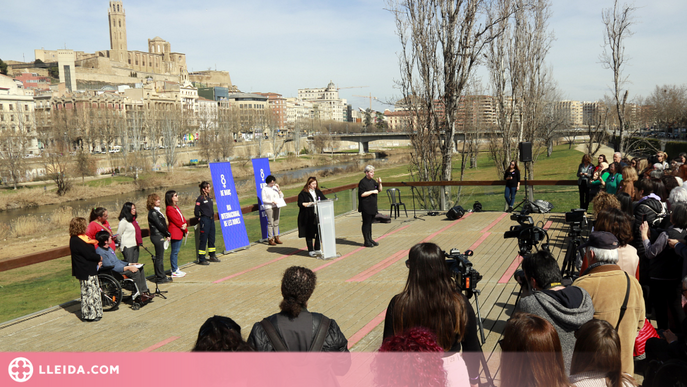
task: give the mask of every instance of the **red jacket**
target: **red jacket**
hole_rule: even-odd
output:
[[[188,230],[182,230],[182,226],[185,224],[188,226],[185,218],[179,209],[175,206],[166,206],[166,214],[168,222],[168,228],[171,235],[171,240],[182,240]]]
[[[86,235],[90,238],[95,240],[95,235],[100,231],[104,230],[109,231],[110,235],[114,235],[111,229],[111,226],[107,220],[101,225],[97,220],[89,223],[86,231]],[[116,244],[115,246],[114,240],[109,246],[114,250],[116,249]],[[99,247],[96,244],[94,247],[95,248]]]

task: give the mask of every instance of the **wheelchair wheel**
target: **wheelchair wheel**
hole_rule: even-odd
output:
[[[106,311],[113,310],[117,308],[121,302],[122,292],[120,284],[111,276],[107,274],[99,274],[98,277],[100,282],[100,286],[103,310]]]

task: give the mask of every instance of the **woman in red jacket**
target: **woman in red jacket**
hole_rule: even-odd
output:
[[[166,210],[166,215],[169,223],[168,227],[171,234],[171,252],[170,256],[171,270],[171,276],[176,278],[183,277],[187,274],[180,270],[177,264],[178,256],[181,246],[182,240],[188,231],[187,221],[181,212],[177,204],[178,202],[178,195],[176,191],[172,190],[166,192],[165,196]]]
[[[109,222],[108,221],[108,212],[106,208],[100,207],[96,207],[91,210],[89,217],[89,223],[85,234],[94,241],[95,239],[95,235],[100,231],[107,231],[114,236]],[[110,245],[111,248],[116,251],[116,246],[114,240]]]

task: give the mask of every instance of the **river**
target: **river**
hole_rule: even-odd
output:
[[[90,209],[96,206],[108,208],[110,212],[110,217],[116,218],[124,202],[129,201],[136,203],[144,203],[148,195],[153,192],[164,193],[159,189],[150,189],[134,191],[121,195],[104,196],[88,200],[75,201],[64,203],[12,210],[0,211],[0,222],[7,224],[18,217],[27,215],[40,217],[48,219],[55,210],[68,206],[73,208],[79,214],[90,213]],[[296,170],[286,171],[275,173],[278,178],[288,178],[292,180],[305,180],[307,176],[326,170],[330,170],[336,168],[344,168],[350,166],[359,166],[366,163],[365,159],[358,161],[340,164],[309,167]],[[174,187],[181,197],[188,196],[195,198],[199,193],[198,183]],[[254,189],[253,177],[234,180],[238,188],[248,183],[252,183],[249,189]],[[376,162],[385,162],[387,159],[377,159]]]

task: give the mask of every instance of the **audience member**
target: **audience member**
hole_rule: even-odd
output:
[[[638,386],[632,376],[622,372],[621,351],[621,343],[618,334],[611,324],[604,320],[593,319],[582,326],[576,333],[576,342],[572,362],[570,382],[579,387],[625,387]]]
[[[114,271],[120,274],[132,279],[135,283],[138,291],[131,296],[134,300],[139,297],[141,302],[145,303],[153,298],[149,291],[146,283],[146,279],[143,267],[138,268],[133,264],[129,264],[128,262],[119,260],[116,256],[114,251],[108,246],[111,242],[112,236],[105,231],[100,231],[95,235],[98,242],[98,246],[95,251],[102,259],[103,266],[108,267],[112,267]]]
[[[575,331],[586,322],[593,318],[594,310],[591,297],[585,290],[576,286],[565,287],[561,284],[562,278],[558,264],[549,251],[541,250],[540,251],[526,255],[522,262],[522,267],[526,280],[525,287],[529,288],[530,294],[522,298],[518,305],[520,311],[533,314],[543,318],[550,322],[556,330],[560,340],[566,373],[569,374],[571,360],[575,343]]]
[[[264,352],[283,351],[300,352],[311,351],[334,352],[348,352],[347,339],[341,331],[335,320],[318,313],[312,313],[307,310],[308,301],[315,289],[316,283],[316,275],[308,268],[293,266],[285,271],[282,281],[281,288],[283,299],[279,306],[282,312],[270,316],[254,324],[247,342],[257,351]],[[318,335],[320,329],[325,330],[326,335]],[[349,369],[350,363],[341,368]],[[324,340],[318,342],[321,336]]]
[[[626,215],[622,210],[614,208],[608,208],[597,216],[594,226],[595,231],[606,231],[611,233],[617,238],[619,243],[618,252],[618,265],[624,271],[635,278],[639,279],[639,258],[636,248],[629,244],[632,240],[632,225],[633,219]]]
[[[624,192],[620,192],[616,194],[616,197],[619,201],[621,206],[620,209],[627,215],[634,219],[634,204],[632,196]]]
[[[637,163],[637,167],[635,168],[638,174],[638,179],[640,180],[644,178],[648,175],[647,169],[649,169],[650,168],[649,163],[647,159],[645,158],[640,158]],[[652,167],[651,167],[652,170],[654,168]]]
[[[241,328],[235,321],[228,317],[216,315],[207,319],[200,328],[196,342],[192,352],[249,352],[253,350],[242,338],[241,333]]]
[[[536,315],[525,313],[517,313],[509,319],[504,330],[503,339],[499,342],[502,351],[500,365],[500,370],[501,387],[566,387],[570,386],[566,372],[559,339],[556,329],[546,320]]]
[[[375,356],[372,366],[374,373],[374,386],[381,387],[412,386],[465,386],[468,382],[467,370],[463,367],[462,378],[455,375],[447,375],[445,370],[446,366],[442,357],[444,351],[437,342],[436,337],[429,329],[422,327],[412,328],[401,334],[386,338],[378,351],[386,355]],[[394,355],[389,353],[400,353]]]
[[[605,320],[617,328],[621,343],[622,370],[632,376],[634,370],[633,357],[633,347],[638,332],[642,327],[645,321],[645,307],[641,287],[635,278],[622,271],[618,264],[618,240],[611,232],[597,231],[591,233],[587,242],[582,245],[586,250],[586,258],[589,263],[589,268],[573,283],[589,292],[594,308],[594,318]]]
[[[119,222],[117,232],[119,234],[121,242],[120,247],[125,261],[131,263],[137,263],[139,259],[139,248],[142,244],[142,235],[140,227],[137,221],[137,212],[135,204],[131,202],[126,202],[123,206],[119,216]]]
[[[628,194],[632,197],[634,197],[634,193],[635,189],[634,183],[638,180],[637,172],[634,168],[630,166],[622,167],[622,186],[618,192],[619,193],[623,192]]]
[[[646,342],[646,355],[647,361],[657,360],[661,361],[665,361],[673,359],[679,359],[687,362],[687,318],[682,323],[682,333],[677,335],[669,329],[663,331],[660,338],[649,338]],[[682,280],[681,286],[682,296],[687,299],[687,275]],[[683,312],[687,315],[687,303],[683,307]]]
[[[605,192],[600,192],[593,198],[592,202],[595,214],[598,214],[608,208],[621,208],[620,203],[615,196]]]
[[[102,265],[102,259],[95,251],[95,245],[97,242],[86,235],[86,230],[88,226],[86,219],[78,217],[71,219],[69,227],[71,260],[72,268],[72,275],[79,280],[81,292],[81,317],[82,321],[99,321],[102,317],[103,313],[99,282],[97,275],[98,268]]]
[[[467,366],[471,385],[477,385],[479,376],[479,363],[481,356],[481,348],[477,333],[477,324],[474,310],[464,295],[456,291],[456,287],[450,272],[446,265],[443,251],[434,243],[421,243],[411,247],[406,265],[409,269],[408,278],[403,292],[393,297],[387,308],[385,320],[383,337],[387,338],[402,333],[411,328],[420,326],[428,328],[436,335],[439,345],[447,352],[455,353],[452,360],[455,367],[459,368],[464,361]],[[465,352],[464,357],[460,356],[461,349]]]
[[[578,186],[580,201],[580,208],[587,209],[590,201],[590,184],[592,177],[594,169],[591,158],[588,154],[584,154],[581,162],[578,168],[577,174],[578,180]]]
[[[687,205],[679,202],[672,210],[670,221],[672,226],[660,233],[653,243],[649,240],[649,225],[645,222],[641,225],[640,230],[646,256],[650,262],[650,301],[655,313],[658,329],[666,329],[670,327],[675,332],[681,332],[680,323],[684,316],[679,305],[680,296],[678,292],[680,281],[683,277],[683,267],[684,259],[673,249],[666,248],[668,244],[668,239],[683,240],[687,238]],[[669,314],[673,317],[673,321],[669,325]]]

